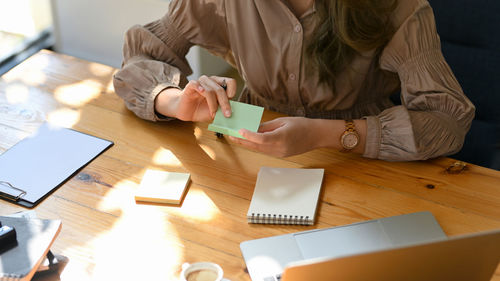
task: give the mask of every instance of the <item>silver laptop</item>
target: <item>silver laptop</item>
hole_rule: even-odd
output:
[[[357,223],[344,226],[313,230],[241,242],[240,247],[250,276],[253,281],[273,281],[280,280],[281,275],[288,264],[305,260],[318,259],[327,259],[343,257],[422,243],[447,239],[446,235],[430,212],[420,212]]]
[[[500,230],[485,232],[452,237],[448,239],[431,242],[426,242],[410,246],[405,246],[384,250],[338,258],[324,259],[314,259],[292,263],[286,267],[282,276],[282,281],[334,281],[338,280],[345,281],[446,281],[450,280],[457,281],[490,281],[500,261]]]

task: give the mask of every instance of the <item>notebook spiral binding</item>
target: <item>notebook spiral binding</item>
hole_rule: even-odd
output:
[[[313,220],[307,216],[301,216],[269,214],[252,213],[252,215],[247,217],[247,221],[250,223],[267,224],[279,224],[300,225],[313,225]]]

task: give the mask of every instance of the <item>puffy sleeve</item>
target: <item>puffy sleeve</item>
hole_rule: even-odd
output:
[[[141,118],[153,121],[164,119],[155,115],[154,102],[157,95],[166,88],[173,87],[182,88],[187,82],[186,76],[193,73],[185,57],[191,46],[199,45],[208,49],[214,53],[224,55],[228,49],[228,45],[223,0],[173,0],[170,5],[168,13],[162,18],[143,26],[137,25],[132,27],[126,32],[124,42],[122,67],[113,77],[115,92],[124,100],[127,107]]]
[[[365,153],[366,157],[395,161],[414,160],[422,160],[455,153],[461,149],[466,134],[474,117],[475,107],[465,95],[441,53],[440,42],[436,30],[433,12],[427,1],[420,1],[417,7],[404,19],[392,38],[381,54],[380,65],[382,69],[398,73],[401,85],[401,97],[402,105],[389,108],[377,116],[367,117],[368,132]]]

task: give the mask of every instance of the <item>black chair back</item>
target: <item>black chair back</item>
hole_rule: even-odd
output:
[[[476,107],[476,115],[461,151],[451,157],[472,163],[500,170],[500,0],[429,0],[435,15],[437,30],[441,40],[442,50],[444,56],[462,87],[464,92]]]

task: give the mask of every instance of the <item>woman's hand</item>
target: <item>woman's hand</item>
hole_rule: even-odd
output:
[[[244,129],[238,131],[245,139],[238,138],[229,136],[231,140],[244,146],[250,149],[274,156],[281,157],[285,157],[303,153],[314,149],[320,147],[320,139],[319,134],[322,130],[320,126],[319,120],[300,117],[282,117],[261,124],[257,133]]]
[[[173,117],[185,121],[209,121],[213,119],[217,110],[220,105],[222,111],[226,117],[231,116],[231,110],[229,100],[235,96],[236,90],[236,81],[230,78],[214,76],[208,77],[203,75],[197,80],[193,80],[188,83],[182,91],[175,88],[170,88],[166,89],[159,94],[155,101],[155,110],[162,115]],[[223,90],[223,85],[227,85],[227,90]]]

